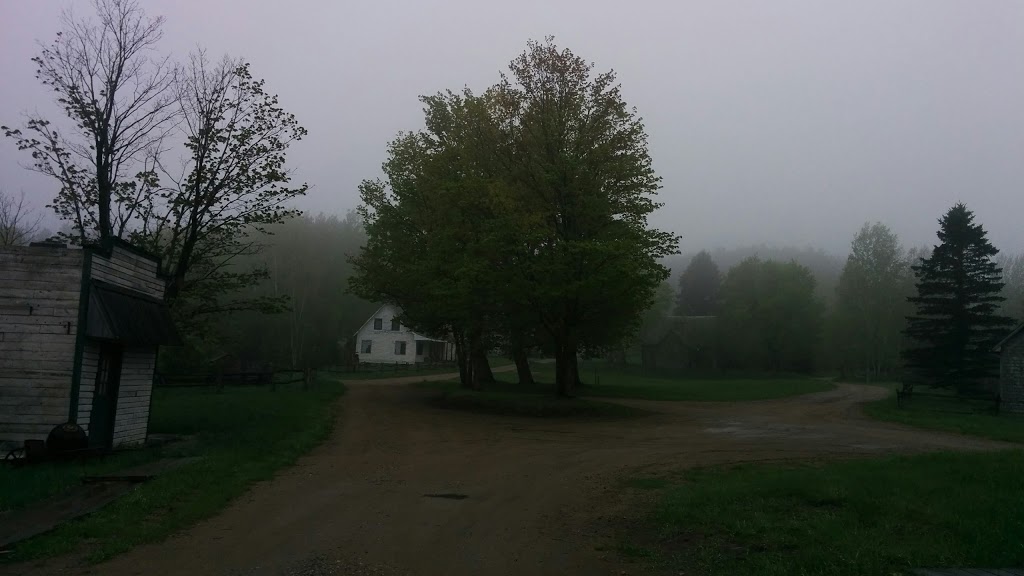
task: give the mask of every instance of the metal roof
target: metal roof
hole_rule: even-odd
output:
[[[118,341],[130,345],[149,346],[181,344],[181,340],[174,326],[166,303],[142,293],[94,280],[90,287],[90,297],[86,332],[86,336],[93,338]]]

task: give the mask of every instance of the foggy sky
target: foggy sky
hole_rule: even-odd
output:
[[[616,69],[626,99],[645,118],[656,171],[663,177],[662,208],[651,218],[654,225],[683,235],[682,250],[751,244],[815,245],[844,255],[854,232],[867,220],[885,221],[908,245],[935,244],[936,219],[957,200],[974,210],[997,247],[1008,252],[1024,252],[1024,219],[1024,1],[809,1],[602,2],[583,0],[495,2],[456,0],[426,2],[366,1],[142,0],[147,13],[167,16],[163,49],[181,60],[199,44],[216,58],[225,53],[250,60],[253,71],[310,132],[289,152],[289,165],[313,188],[299,206],[305,210],[343,213],[357,204],[359,180],[379,176],[387,142],[399,131],[422,127],[422,110],[416,96],[467,85],[478,91],[492,84],[529,39],[549,35],[601,69]],[[64,1],[0,0],[0,124],[18,123],[24,110],[53,111],[52,98],[36,81],[30,58],[40,51],[35,40],[52,41]],[[0,189],[27,192],[41,207],[56,190],[51,182],[19,167],[29,159],[7,139],[0,141]],[[76,13],[91,13],[89,3],[75,0]]]

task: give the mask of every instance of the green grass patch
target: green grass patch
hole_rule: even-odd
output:
[[[122,460],[37,470],[32,467],[5,469],[0,481],[4,487],[18,485],[20,496],[4,496],[13,506],[53,494],[78,482],[83,473],[95,471],[88,466],[130,466],[131,460],[167,456],[201,456],[202,460],[153,479],[101,510],[17,545],[12,553],[2,555],[0,562],[22,561],[82,550],[90,561],[99,562],[144,543],[161,540],[176,531],[218,512],[255,482],[271,478],[276,471],[292,463],[328,436],[335,418],[335,401],[344,390],[340,383],[324,379],[317,382],[311,390],[301,390],[299,386],[283,386],[272,392],[266,387],[226,388],[220,393],[212,389],[158,389],[154,391],[150,432],[195,435],[197,441],[125,454]],[[32,493],[25,486],[41,477],[49,479],[45,490]]]
[[[430,399],[438,407],[501,415],[540,417],[569,417],[624,418],[645,415],[649,412],[615,403],[579,398],[563,398],[555,395],[553,387],[543,385],[525,387],[502,381],[485,385],[485,389],[477,391],[462,388],[458,382],[418,382],[416,386],[440,391]]]
[[[864,412],[872,418],[924,428],[954,432],[1008,442],[1024,443],[1024,417],[1006,414],[995,414],[991,412],[991,403],[979,403],[974,405],[974,409],[963,411],[949,411],[949,401],[938,402],[934,399],[923,397],[915,398],[905,407],[897,407],[894,392],[888,398],[865,404]],[[973,406],[969,403],[961,405]]]
[[[377,369],[373,369],[357,371],[350,371],[346,369],[341,369],[331,374],[343,381],[351,380],[353,381],[391,378],[410,377],[451,373],[458,373],[458,366],[454,364],[448,364],[441,366],[422,366],[397,364]],[[497,357],[489,357],[489,363],[492,369],[512,364],[510,359]]]
[[[668,484],[639,525],[630,527],[619,548],[675,571],[713,575],[883,575],[906,574],[915,567],[1014,567],[1024,565],[1024,505],[1020,480],[1024,475],[1024,451],[1007,451],[981,454],[943,453],[882,459],[845,461],[819,465],[755,465],[689,471]]]
[[[684,401],[746,401],[771,399],[830,390],[835,384],[826,380],[801,377],[773,378],[725,378],[687,379],[640,375],[629,369],[618,369],[605,364],[590,364],[584,363],[579,370],[584,386],[576,391],[582,397],[631,398],[651,400]],[[554,364],[533,364],[534,379],[543,382],[554,382]],[[517,376],[514,371],[496,374],[497,379],[507,382],[516,382]],[[547,385],[548,390],[553,391],[553,385]]]

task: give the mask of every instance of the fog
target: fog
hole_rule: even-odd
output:
[[[1024,245],[1019,218],[1024,202],[1019,190],[1024,179],[1024,32],[1024,3],[1010,1],[978,3],[937,1],[633,3],[585,1],[488,3],[454,0],[442,2],[291,2],[145,0],[147,12],[167,17],[162,49],[180,59],[199,44],[212,53],[244,57],[311,133],[288,156],[297,180],[313,185],[299,207],[314,212],[342,213],[356,206],[358,181],[379,175],[386,144],[396,133],[423,125],[418,95],[464,86],[485,89],[528,40],[549,35],[603,69],[616,69],[626,99],[645,118],[656,169],[663,178],[662,208],[652,219],[655,225],[683,235],[682,251],[756,244],[811,246],[843,254],[855,232],[867,220],[885,221],[908,245],[933,244],[937,218],[954,202],[964,201],[986,227],[996,247],[1018,253]],[[23,111],[40,110],[57,120],[51,97],[35,79],[31,57],[57,33],[59,12],[71,2],[7,2],[0,4],[0,124],[17,124]],[[20,167],[29,159],[7,139],[0,141],[0,189],[25,192],[40,209],[54,193],[53,183]],[[77,13],[89,14],[88,3],[74,2]]]

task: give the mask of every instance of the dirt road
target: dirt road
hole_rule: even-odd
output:
[[[780,400],[743,403],[672,403],[627,401],[657,414],[624,421],[570,421],[496,417],[435,409],[425,405],[425,393],[391,380],[349,384],[339,425],[329,441],[272,481],[257,486],[219,515],[161,544],[144,546],[88,571],[54,565],[22,566],[15,573],[28,574],[179,575],[255,576],[284,574],[477,575],[623,574],[615,554],[599,550],[609,537],[600,518],[617,512],[617,486],[623,475],[719,463],[942,449],[976,450],[1002,447],[999,443],[884,424],[863,419],[857,404],[884,396],[881,388],[845,384],[827,392]]]

